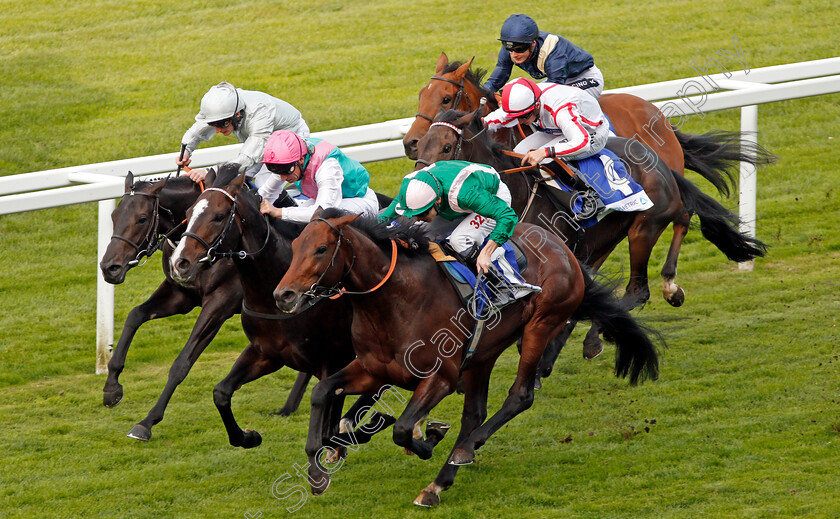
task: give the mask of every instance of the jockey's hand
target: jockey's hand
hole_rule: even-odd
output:
[[[498,248],[498,244],[493,240],[488,240],[476,260],[476,265],[477,269],[483,271],[481,272],[487,273],[489,268],[491,264],[491,257],[494,251]]]
[[[207,174],[207,169],[193,169],[187,168],[184,170],[188,175],[190,179],[197,183],[203,182]]]
[[[544,148],[541,148],[529,151],[521,160],[521,165],[530,165],[535,166],[540,164],[547,156],[547,154]]]
[[[282,209],[274,207],[269,201],[263,199],[260,204],[260,212],[276,218],[281,218],[282,213]]]
[[[177,156],[175,162],[177,166],[181,166],[183,167],[188,166],[191,162],[191,156],[189,152],[185,150],[183,155],[183,159],[179,159]]]

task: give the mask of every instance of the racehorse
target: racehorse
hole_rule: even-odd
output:
[[[644,212],[613,212],[582,234],[578,225],[552,202],[546,186],[542,188],[543,194],[539,195],[539,183],[533,175],[523,172],[501,175],[511,192],[513,207],[522,220],[543,226],[563,238],[581,260],[592,268],[598,269],[612,251],[624,238],[628,237],[631,271],[623,301],[627,309],[646,303],[649,298],[647,268],[652,249],[660,235],[671,222],[678,222],[687,225],[686,214],[698,214],[701,232],[732,261],[742,262],[765,254],[766,245],[739,232],[737,228],[738,218],[683,177],[677,174],[661,161],[656,161],[652,169],[628,159],[625,153],[626,140],[612,137],[606,146],[621,158],[631,175],[643,188],[655,205]],[[479,109],[471,113],[450,110],[439,114],[419,144],[418,166],[440,160],[466,160],[490,165],[502,172],[517,168],[521,161],[505,153],[503,147],[489,137]],[[572,329],[567,329],[559,341],[553,341],[540,368],[540,376],[547,377],[564,341]],[[585,351],[590,353],[601,351],[596,322],[585,340]],[[684,296],[669,285],[674,276],[668,276],[663,268],[663,296],[676,307],[673,298]],[[679,251],[672,240],[666,262],[675,272]]]
[[[393,442],[428,460],[442,435],[431,435],[425,440],[412,437],[413,424],[455,389],[460,373],[465,393],[460,433],[450,456],[434,483],[426,487],[414,503],[424,507],[438,504],[440,491],[452,485],[458,466],[473,462],[475,449],[481,447],[493,433],[532,404],[537,364],[549,339],[558,333],[570,317],[602,320],[607,330],[604,335],[617,341],[616,376],[630,375],[630,383],[658,375],[657,351],[647,335],[611,295],[611,290],[595,283],[560,239],[536,225],[518,224],[513,238],[527,255],[528,266],[523,275],[528,283],[540,285],[543,292],[532,294],[501,310],[492,324],[487,324],[468,365],[463,362],[473,320],[428,251],[428,242],[416,226],[407,225],[394,229],[374,220],[331,210],[318,213],[293,243],[293,262],[275,290],[277,307],[292,314],[323,298],[344,295],[352,302],[352,336],[357,358],[344,368],[318,383],[312,391],[310,428],[306,448],[312,493],[320,494],[331,477],[319,458],[323,450],[368,441],[370,434],[329,436],[334,427],[328,414],[334,400],[344,395],[377,392],[392,385],[414,392],[394,427]],[[485,422],[490,373],[500,353],[521,336],[522,348],[516,378],[501,409]],[[409,243],[409,251],[396,246],[397,241]]]
[[[238,164],[223,164],[212,187],[201,193],[186,214],[187,226],[182,238],[169,259],[172,278],[180,283],[189,284],[194,282],[217,261],[230,257],[242,288],[242,325],[249,342],[226,377],[215,386],[213,393],[214,402],[226,427],[231,445],[249,448],[258,446],[263,440],[257,431],[243,431],[236,422],[231,407],[231,395],[244,384],[276,371],[285,365],[322,379],[344,367],[355,357],[350,340],[351,312],[349,302],[343,300],[327,303],[294,318],[276,312],[272,291],[291,263],[291,243],[301,226],[276,220],[260,213],[258,196],[244,187],[245,175],[238,175]],[[371,396],[359,398],[346,416],[352,423],[366,404],[374,402]],[[331,411],[337,424],[343,402],[342,396]]]
[[[127,435],[132,438],[147,441],[151,438],[151,427],[162,420],[165,409],[176,388],[186,377],[193,365],[227,319],[239,312],[243,295],[238,274],[231,259],[220,260],[211,268],[202,271],[188,287],[174,282],[170,274],[169,260],[174,248],[168,235],[183,221],[187,210],[200,195],[202,188],[187,177],[172,177],[155,182],[135,181],[130,171],[125,179],[125,192],[120,203],[112,213],[114,233],[99,265],[105,281],[112,284],[124,283],[127,272],[160,248],[163,252],[163,270],[166,278],[145,302],[132,309],[125,321],[124,327],[108,365],[108,376],[104,387],[103,404],[108,407],[116,406],[123,398],[123,388],[118,379],[124,368],[127,353],[136,332],[141,325],[149,320],[187,313],[198,305],[202,309],[186,343],[170,369],[166,386],[154,407]],[[285,405],[276,413],[285,416],[295,411],[299,405],[309,379],[310,374],[300,373]],[[206,181],[211,182],[214,177],[212,173]]]
[[[648,101],[629,94],[603,94],[598,99],[602,109],[609,118],[618,136],[626,138],[624,154],[631,161],[652,167],[660,157],[669,168],[684,176],[684,168],[696,171],[713,185],[724,197],[730,194],[729,182],[735,184],[730,168],[741,162],[749,162],[755,166],[772,162],[775,158],[761,147],[742,139],[739,132],[714,131],[701,135],[690,135],[674,130],[661,111]],[[454,109],[471,112],[477,109],[481,98],[487,98],[487,108],[491,110],[498,108],[495,95],[482,87],[481,83],[486,71],[480,69],[470,70],[471,63],[450,62],[443,52],[437,62],[435,76],[419,91],[419,107],[415,120],[403,139],[406,156],[417,160],[417,144],[429,128],[434,117],[441,110]],[[672,306],[680,306],[684,300],[684,290],[675,283],[677,254],[688,231],[691,213],[674,222],[674,231],[668,256],[662,270],[665,298]],[[493,137],[511,150],[518,141],[514,132],[504,129]]]

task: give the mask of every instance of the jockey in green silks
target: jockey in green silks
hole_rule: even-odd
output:
[[[428,223],[427,235],[433,238],[447,238],[452,249],[466,258],[475,258],[477,252],[486,239],[488,240],[475,259],[477,268],[486,273],[491,262],[504,253],[499,247],[511,237],[518,219],[511,205],[511,194],[493,167],[462,161],[440,161],[420,170],[406,175],[402,182],[399,194],[380,215],[381,220],[390,221],[400,215]]]

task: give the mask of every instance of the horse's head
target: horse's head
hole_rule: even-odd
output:
[[[166,184],[166,179],[153,183],[139,181],[135,184],[132,172],[128,172],[125,182],[125,192],[120,203],[112,213],[113,235],[100,263],[100,269],[106,282],[117,285],[124,281],[127,271],[138,264],[142,258],[152,254],[156,250],[161,216],[160,211],[160,192]]]
[[[191,284],[201,268],[212,264],[224,253],[230,251],[239,240],[240,230],[235,223],[238,213],[237,198],[245,182],[245,173],[238,174],[238,164],[226,164],[221,167],[215,183],[204,191],[186,212],[187,227],[180,242],[170,258],[170,270],[172,279],[184,285]]]
[[[485,126],[481,118],[483,109],[479,107],[475,112],[463,112],[455,110],[449,110],[438,114],[433,121],[428,131],[419,142],[417,146],[417,161],[415,169],[419,169],[441,160],[464,160],[483,163],[490,163],[488,155],[491,151],[492,141],[487,135]]]
[[[277,306],[282,311],[288,313],[297,313],[308,299],[319,299],[333,294],[355,260],[355,252],[351,243],[345,236],[347,226],[359,217],[356,213],[333,218],[321,218],[322,212],[319,208],[313,216],[312,220],[293,243],[293,255],[291,264],[273,293]]]
[[[415,121],[404,137],[403,142],[406,155],[413,160],[417,158],[417,144],[429,128],[434,116],[440,111],[452,109],[472,111],[479,105],[479,100],[487,94],[479,84],[485,73],[481,68],[474,71],[469,70],[473,59],[466,63],[454,62],[450,63],[446,54],[442,53],[437,63],[436,72],[427,85],[422,88],[419,93],[419,106]]]

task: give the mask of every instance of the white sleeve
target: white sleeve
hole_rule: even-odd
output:
[[[307,204],[296,207],[282,208],[282,219],[297,222],[309,222],[318,207],[326,209],[338,206],[342,199],[342,191],[341,186],[344,180],[343,171],[337,159],[331,158],[325,160],[315,174],[315,179],[318,189],[316,199]]]
[[[243,123],[247,126],[245,130],[248,134],[241,148],[237,157],[234,161],[238,163],[245,169],[249,168],[262,160],[266,142],[274,130],[274,107],[269,107],[263,104],[258,104],[252,113],[246,113],[247,122]]]
[[[283,180],[280,175],[274,174],[270,174],[263,184],[258,189],[258,194],[264,199],[272,203],[276,200],[283,188],[287,183]]]
[[[491,132],[497,131],[499,128],[504,127],[510,128],[516,126],[517,118],[508,118],[506,113],[501,107],[486,116],[483,119],[489,130]]]
[[[185,133],[181,140],[181,144],[186,144],[186,150],[191,156],[200,142],[209,141],[216,133],[213,127],[204,123],[195,122]]]
[[[573,103],[567,103],[560,107],[554,114],[554,121],[557,127],[562,131],[566,141],[550,147],[556,156],[567,158],[577,157],[588,153],[591,147],[592,142],[588,131],[583,127],[577,105]]]

